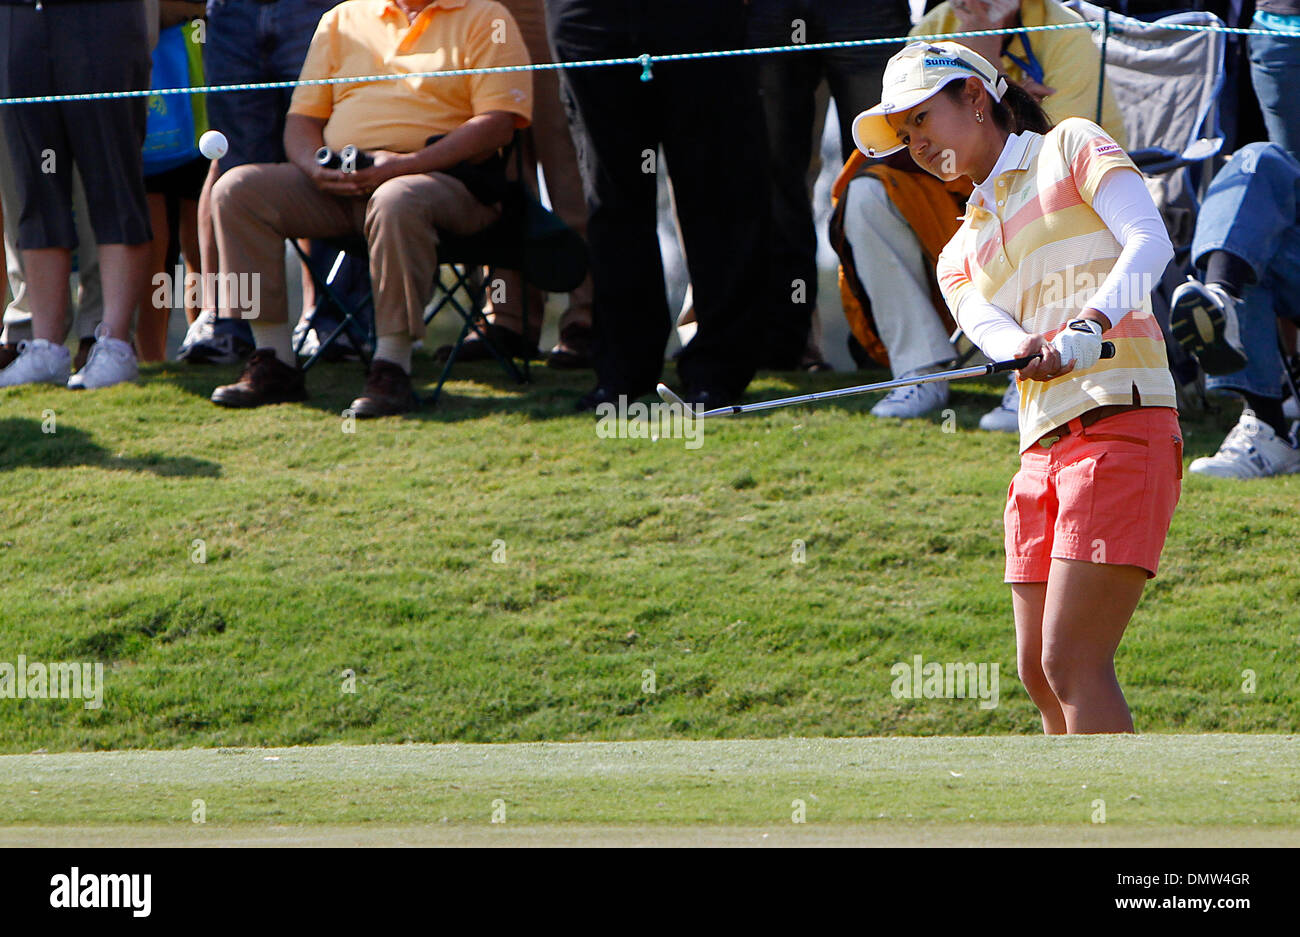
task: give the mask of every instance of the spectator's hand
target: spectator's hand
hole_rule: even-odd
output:
[[[318,189],[327,194],[344,197],[355,197],[367,194],[361,190],[355,179],[360,173],[344,173],[340,170],[322,167],[313,163],[307,173]]]
[[[368,196],[384,182],[406,173],[400,161],[404,154],[381,150],[366,151],[373,160],[373,164],[367,168],[358,170],[349,175],[359,188],[361,194]]]
[[[1056,89],[1052,87],[1040,83],[1026,76],[1024,80],[1019,83],[1020,87],[1034,97],[1040,104],[1049,96],[1056,93]]]
[[[1018,358],[1037,353],[1041,356],[1026,367],[1019,370],[1017,376],[1019,380],[1028,380],[1051,381],[1073,371],[1074,362],[1070,361],[1068,367],[1063,367],[1059,350],[1041,334],[1032,334],[1025,337],[1013,356]]]

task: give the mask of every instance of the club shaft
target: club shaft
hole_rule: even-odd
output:
[[[922,375],[867,385],[863,385],[753,403],[729,406],[703,412],[700,416],[705,418],[714,416],[733,415],[772,409],[799,404],[839,398],[902,387],[988,375],[1025,368],[1040,355],[1035,354],[1016,359],[948,371]],[[1102,358],[1114,357],[1115,352],[1113,342],[1104,342],[1102,350]]]

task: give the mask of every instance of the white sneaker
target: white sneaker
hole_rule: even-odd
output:
[[[894,388],[872,408],[871,413],[876,417],[909,419],[920,417],[947,404],[949,399],[949,388],[947,382],[942,381],[925,384],[918,384]],[[935,368],[920,368],[904,373],[899,379],[937,372]]]
[[[46,340],[36,339],[19,343],[19,356],[0,372],[0,386],[14,386],[32,383],[47,383],[66,384],[70,372],[71,353],[65,346],[52,343]]]
[[[1278,436],[1272,427],[1256,418],[1255,414],[1247,408],[1213,457],[1200,457],[1191,463],[1189,471],[1195,474],[1213,477],[1243,479],[1260,478],[1300,472],[1300,450],[1287,438]]]
[[[979,428],[986,431],[1019,433],[1019,422],[1018,415],[1020,398],[1017,380],[1013,374],[999,406],[983,415],[979,422]]]
[[[1236,312],[1238,300],[1225,291],[1219,283],[1204,284],[1189,276],[1187,281],[1177,287],[1171,297],[1170,329],[1174,337],[1189,352],[1195,356],[1207,375],[1234,374],[1246,366],[1247,358],[1241,342],[1239,324]]]
[[[102,326],[97,331],[96,342],[90,350],[85,366],[66,381],[69,389],[97,389],[136,379],[139,374],[135,355],[129,343],[109,336]]]

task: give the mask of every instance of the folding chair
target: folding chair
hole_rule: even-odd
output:
[[[296,333],[294,348],[295,355],[301,355],[322,306],[321,295],[330,300],[343,317],[324,339],[319,336],[317,346],[301,367],[305,372],[346,334],[362,362],[364,369],[368,372],[375,343],[373,309],[373,288],[368,287],[362,301],[354,306],[345,299],[334,286],[344,259],[351,257],[360,261],[363,269],[368,269],[368,246],[363,237],[348,237],[321,241],[337,253],[325,278],[320,277],[296,239],[291,239],[294,249],[307,268],[318,293],[316,306]],[[362,316],[367,307],[371,308],[371,316],[368,323]]]
[[[487,290],[499,268],[519,271],[525,286],[522,299],[523,331],[528,334],[530,318],[528,284],[547,292],[568,292],[578,287],[587,274],[586,246],[580,237],[538,201],[524,181],[522,151],[516,136],[515,146],[517,178],[507,181],[501,217],[484,231],[466,237],[443,236],[439,249],[439,264],[450,267],[452,283],[438,281],[433,302],[425,313],[426,325],[444,308],[450,307],[462,318],[462,327],[449,353],[429,403],[435,404],[465,341],[473,333],[513,379],[522,384],[530,380],[530,363],[524,358],[520,367],[492,341],[484,311]]]

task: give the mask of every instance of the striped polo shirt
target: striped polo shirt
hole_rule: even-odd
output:
[[[937,272],[940,289],[953,312],[964,293],[973,288],[984,300],[1008,312],[1029,333],[1040,333],[1050,340],[1082,312],[1119,257],[1122,247],[1090,205],[1097,189],[1108,170],[1119,167],[1138,171],[1121,147],[1094,123],[1080,118],[1068,118],[1043,135],[1030,132],[1020,134],[1023,153],[1016,164],[989,181],[997,202],[984,205],[977,196],[968,203],[961,227],[939,255]],[[1133,403],[1136,389],[1144,406],[1176,407],[1175,387],[1168,366],[1163,335],[1150,305],[1151,282],[1130,285],[1130,311],[1103,336],[1116,346],[1116,357],[1101,360],[1091,369],[1074,371],[1053,381],[1020,381],[1020,451],[1024,451],[1044,434],[1097,406]]]

